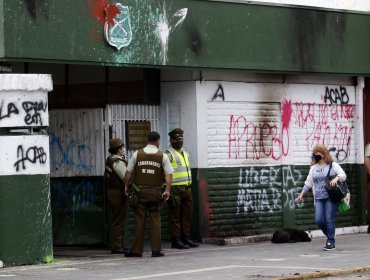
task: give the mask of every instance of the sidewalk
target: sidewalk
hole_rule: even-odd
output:
[[[128,258],[118,255],[112,255],[107,248],[73,248],[69,247],[55,248],[54,256],[56,261],[51,264],[4,268],[0,269],[0,278],[19,280],[39,280],[43,279],[54,280],[64,279],[79,280],[83,279],[96,280],[173,279],[179,280],[186,279],[210,279],[214,280],[223,279],[227,280],[236,279],[311,279],[329,277],[336,279],[350,279],[356,275],[366,275],[366,279],[370,279],[370,234],[367,234],[367,226],[337,229],[337,250],[328,252],[322,250],[325,240],[319,231],[309,232],[313,238],[312,242],[277,244],[266,241],[268,235],[261,237],[235,238],[225,239],[224,246],[203,243],[199,248],[184,250],[170,249],[170,243],[163,243],[163,250],[166,255],[162,258],[150,258],[150,248],[146,247],[143,258]]]

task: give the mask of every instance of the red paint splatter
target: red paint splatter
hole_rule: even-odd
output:
[[[98,26],[104,26],[106,22],[107,22],[109,26],[113,24],[114,24],[114,19],[119,13],[120,15],[120,11],[116,5],[117,4],[109,4],[109,0],[87,0],[87,2],[91,10],[91,16],[95,18],[97,21],[97,26],[93,27],[91,31],[90,32],[90,38],[94,39],[103,40],[103,35],[99,34],[99,30]]]
[[[88,0],[88,5],[90,6],[91,10],[91,14],[98,22],[100,24],[104,26],[105,22],[105,10],[108,5],[109,7],[109,0]]]
[[[107,24],[111,26],[114,22],[114,18],[119,14],[120,14],[120,10],[117,8],[116,4],[109,4],[109,0],[88,0],[88,3],[91,9],[91,12],[92,16],[96,18],[99,23],[100,24],[104,26],[105,22],[109,23]]]
[[[291,100],[284,100],[282,104],[282,118],[281,116],[282,122],[282,128],[289,128],[292,112],[293,112]]]
[[[210,221],[214,219],[213,216],[214,216],[212,208],[210,204],[209,203],[209,197],[208,182],[207,175],[202,171],[198,169],[198,177],[199,205],[199,231],[200,237],[211,237],[215,235],[215,233],[210,232]]]
[[[114,4],[106,6],[105,11],[106,16],[106,20],[109,26],[114,24],[114,19],[119,13],[120,15],[120,11],[117,7],[116,4]]]

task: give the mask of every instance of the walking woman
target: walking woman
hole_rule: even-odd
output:
[[[305,193],[307,193],[311,188],[314,196],[315,212],[315,222],[325,235],[327,238],[326,244],[323,249],[327,251],[335,249],[335,233],[336,213],[339,202],[334,202],[328,198],[329,196],[325,188],[327,176],[330,168],[330,176],[337,175],[329,182],[332,186],[336,185],[338,181],[345,181],[347,176],[338,163],[333,162],[328,150],[324,145],[316,145],[313,150],[311,167],[302,191],[297,199],[297,203],[301,203]]]

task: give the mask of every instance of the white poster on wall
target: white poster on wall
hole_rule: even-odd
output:
[[[9,175],[27,175],[46,174],[50,174],[49,151],[49,135],[23,135],[21,136],[2,136],[0,139],[0,176]]]
[[[0,127],[19,127],[42,126],[49,126],[48,113],[48,99],[47,92],[32,92],[34,93],[26,92],[8,92],[5,94],[0,94]]]

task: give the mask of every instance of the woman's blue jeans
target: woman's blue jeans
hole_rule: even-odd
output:
[[[335,226],[336,214],[338,206],[338,203],[333,202],[328,198],[326,199],[317,199],[315,202],[315,221],[318,226],[326,236],[327,238],[327,243],[329,243],[335,245]]]

